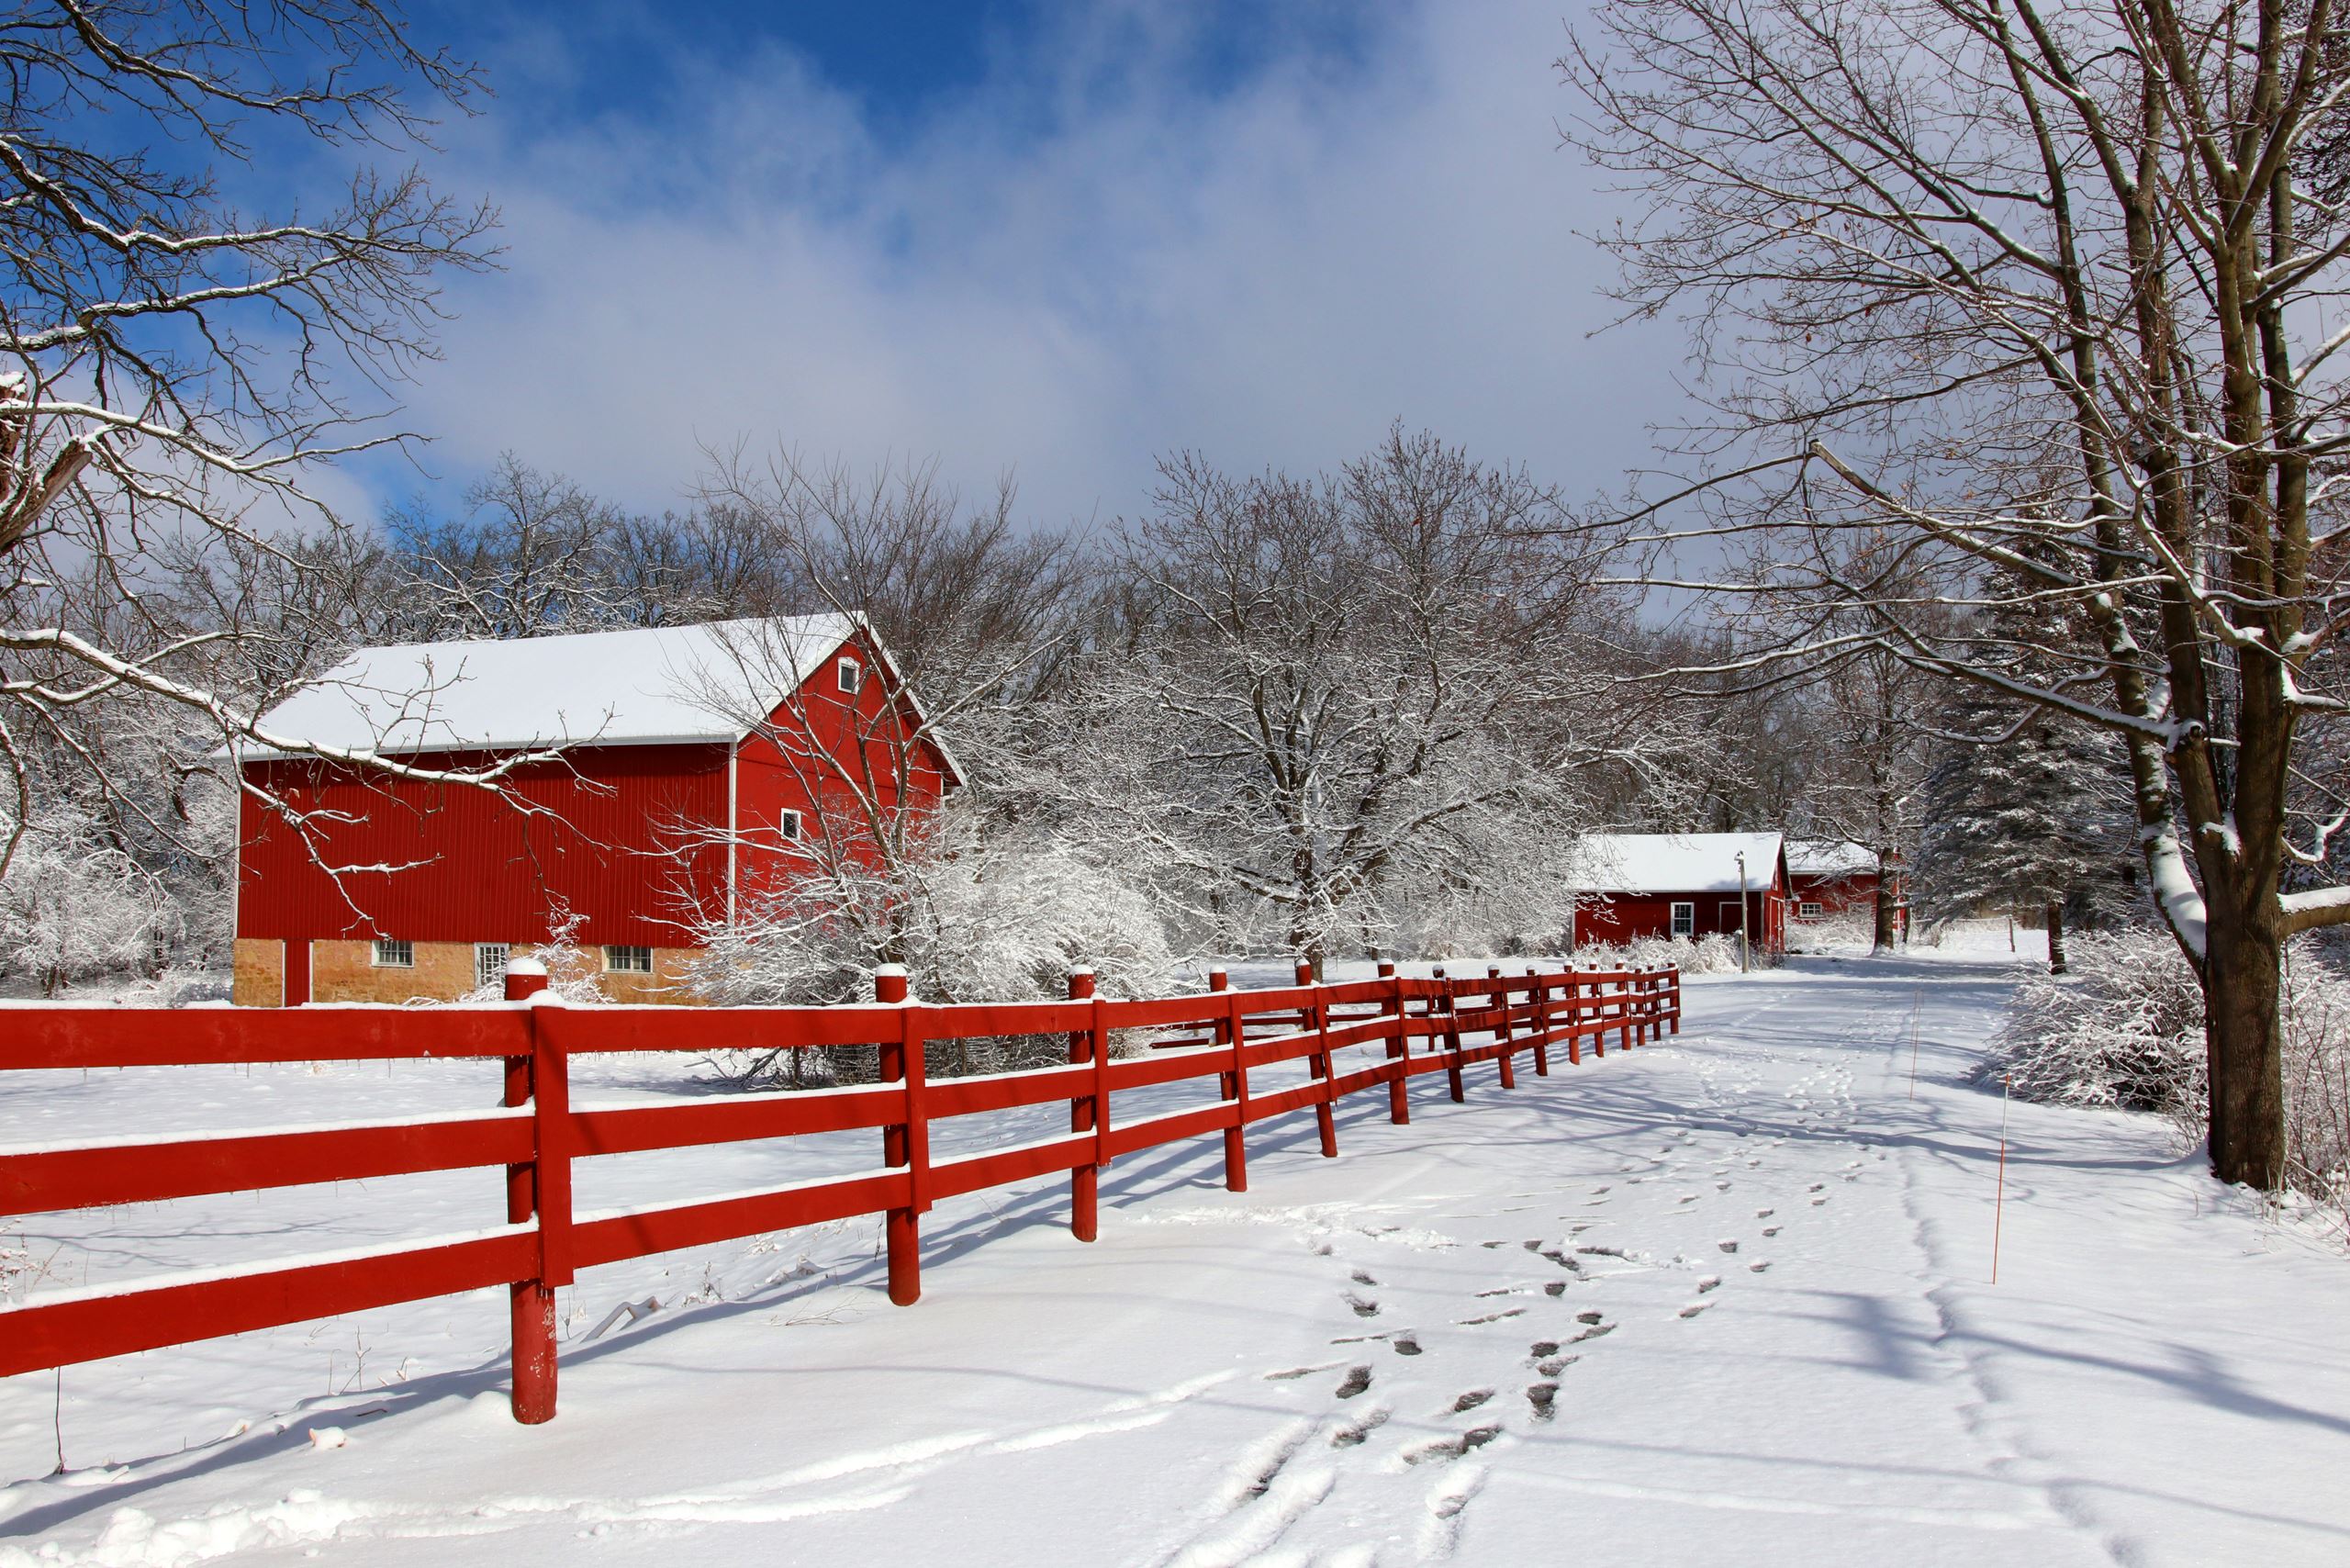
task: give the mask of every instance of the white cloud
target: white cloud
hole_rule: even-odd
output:
[[[669,504],[700,467],[698,442],[786,441],[816,454],[934,456],[970,487],[1016,466],[1026,510],[1046,519],[1133,511],[1145,501],[1154,454],[1190,445],[1229,466],[1326,467],[1366,448],[1397,417],[1583,491],[1615,487],[1647,420],[1671,416],[1669,332],[1585,336],[1606,317],[1605,261],[1572,232],[1599,221],[1591,178],[1552,128],[1572,107],[1550,66],[1565,37],[1555,8],[1483,0],[1397,7],[1346,67],[1299,50],[1216,91],[1172,65],[1181,41],[1133,25],[1069,23],[1052,40],[1053,67],[1002,72],[906,137],[878,135],[802,62],[768,49],[732,61],[674,61],[683,102],[542,135],[519,120],[529,95],[510,94],[451,150],[450,189],[484,189],[504,207],[508,272],[452,286],[444,363],[425,369],[409,420],[440,437],[433,465],[463,473],[508,447],[636,505]]]

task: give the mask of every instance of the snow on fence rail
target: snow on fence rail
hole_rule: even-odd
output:
[[[1069,1170],[1074,1235],[1094,1239],[1099,1171],[1122,1154],[1220,1132],[1229,1191],[1247,1191],[1247,1126],[1312,1110],[1324,1156],[1336,1158],[1335,1100],[1384,1086],[1393,1122],[1408,1123],[1407,1080],[1442,1070],[1452,1102],[1465,1099],[1465,1069],[1493,1060],[1506,1089],[1523,1055],[1546,1075],[1551,1047],[1564,1043],[1570,1061],[1680,1029],[1678,970],[1572,971],[1410,980],[1384,962],[1373,980],[1321,984],[1235,991],[1217,971],[1206,994],[1129,1002],[1095,997],[1090,972],[1072,974],[1068,1002],[932,1005],[909,999],[902,973],[881,972],[874,1005],[776,1008],[565,1007],[543,991],[544,977],[511,976],[508,1004],[453,1008],[152,1012],[66,1005],[11,1011],[0,1070],[452,1058],[504,1059],[504,1110],[155,1140],[114,1140],[0,1149],[0,1216],[478,1167],[506,1167],[505,1224],[424,1242],[178,1274],[150,1283],[62,1291],[0,1308],[0,1376],[502,1284],[511,1288],[512,1407],[518,1421],[549,1420],[557,1392],[554,1291],[583,1268],[764,1232],[876,1213],[885,1215],[890,1298],[904,1305],[919,1298],[920,1216],[941,1198]],[[590,1216],[573,1213],[573,1162],[603,1155],[878,1128],[883,1165],[863,1173]],[[680,1104],[573,1108],[567,1060],[576,1053],[796,1048],[876,1047],[880,1082]],[[933,1160],[930,1133],[936,1120],[1059,1103],[1069,1106],[1068,1135]],[[929,1047],[1006,1036],[1067,1036],[1067,1066],[932,1081],[925,1070]],[[1214,1076],[1213,1103],[1120,1123],[1111,1113],[1118,1092]],[[1269,1091],[1251,1075],[1302,1060],[1305,1081]],[[1152,1048],[1113,1058],[1111,1036],[1122,1032]]]

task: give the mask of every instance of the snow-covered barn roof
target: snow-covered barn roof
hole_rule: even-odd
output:
[[[1783,835],[1776,833],[1739,834],[1592,834],[1582,838],[1583,883],[1595,893],[1738,892],[1741,885],[1738,855],[1745,854],[1745,887],[1757,892],[1771,887],[1783,844]]]
[[[1820,877],[1839,877],[1876,872],[1880,867],[1877,855],[1862,845],[1852,841],[1789,841],[1785,848],[1790,873]]]
[[[832,613],[507,640],[459,641],[359,649],[262,718],[263,735],[315,746],[387,754],[451,750],[521,750],[565,745],[643,745],[739,741],[758,725],[839,646],[864,628],[856,617]],[[248,747],[246,758],[285,755],[264,747]]]

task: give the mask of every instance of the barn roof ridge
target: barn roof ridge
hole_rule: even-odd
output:
[[[456,751],[511,751],[576,745],[647,745],[741,741],[764,722],[844,642],[861,635],[895,678],[895,664],[861,613],[831,611],[801,616],[748,617],[690,624],[584,632],[520,639],[459,639],[358,648],[261,716],[259,731],[293,743],[386,755]],[[297,755],[267,746],[248,746],[246,761]]]

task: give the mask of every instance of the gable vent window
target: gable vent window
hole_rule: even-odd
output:
[[[836,678],[839,690],[845,694],[855,694],[861,689],[862,665],[854,657],[843,656],[836,663]]]
[[[803,838],[803,827],[802,813],[795,809],[786,809],[781,812],[778,822],[778,832],[781,838],[788,842],[797,843]]]
[[[382,968],[412,969],[414,965],[414,949],[412,940],[378,939],[375,942],[372,958],[373,967]]]
[[[652,949],[644,946],[606,946],[603,950],[607,971],[621,973],[651,974],[653,970]]]

